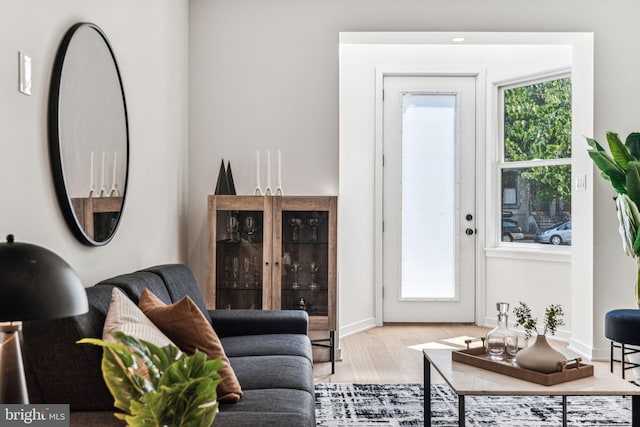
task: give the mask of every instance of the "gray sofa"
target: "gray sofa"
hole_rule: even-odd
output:
[[[23,353],[30,399],[31,403],[69,403],[71,408],[71,426],[122,425],[113,415],[113,399],[104,384],[100,368],[102,350],[96,346],[75,344],[82,337],[101,337],[106,314],[110,303],[112,287],[119,286],[136,304],[144,288],[148,288],[168,305],[188,294],[211,321],[242,387],[244,395],[237,404],[222,404],[213,425],[217,427],[266,426],[315,426],[314,392],[311,343],[307,335],[308,317],[305,311],[220,310],[208,311],[191,271],[183,264],[158,266],[108,279],[86,289],[90,308],[87,314],[62,319],[26,322],[23,326]]]

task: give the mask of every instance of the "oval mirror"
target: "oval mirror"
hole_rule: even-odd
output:
[[[99,27],[90,23],[79,23],[69,29],[62,40],[55,59],[49,95],[49,139],[51,160],[57,196],[66,221],[77,238],[83,243],[95,246],[104,245],[112,239],[120,221],[126,193],[128,170],[129,144],[127,113],[123,87],[116,59],[107,37]]]

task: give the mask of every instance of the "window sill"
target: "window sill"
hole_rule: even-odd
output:
[[[567,263],[571,263],[572,253],[570,246],[556,247],[531,244],[530,248],[528,243],[526,247],[522,247],[522,243],[511,245],[504,245],[494,248],[485,248],[485,254],[487,258],[500,258],[541,261]]]

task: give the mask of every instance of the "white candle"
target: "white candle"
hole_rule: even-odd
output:
[[[271,188],[270,187],[271,185],[270,176],[270,164],[271,166],[270,159],[270,150],[267,150],[267,187]]]
[[[260,182],[260,155],[259,150],[256,150],[256,185],[259,186]]]
[[[277,185],[280,186],[281,186],[281,153],[279,149],[278,152],[278,178]]]
[[[105,164],[106,152],[103,151],[102,155],[101,170],[101,185],[104,185],[104,172]]]
[[[270,154],[270,150],[267,150],[267,180],[266,187],[264,193],[264,194],[268,196],[272,195],[271,182],[271,169]]]
[[[114,151],[113,168],[113,178],[112,182],[114,186],[116,184],[117,166],[117,151],[118,150]]]
[[[93,187],[94,171],[94,153],[92,150],[90,153],[90,187]]]

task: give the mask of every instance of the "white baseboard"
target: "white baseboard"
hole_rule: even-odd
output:
[[[376,322],[374,317],[371,317],[358,322],[353,323],[349,325],[341,326],[339,329],[339,334],[340,338],[343,338],[353,334],[367,330],[376,327]]]
[[[568,350],[573,352],[577,354],[587,361],[608,361],[610,357],[610,347],[602,348],[595,348],[585,344],[575,339],[571,338],[569,341]]]

